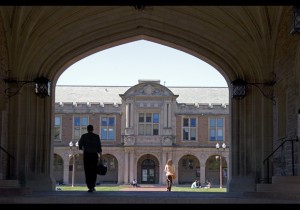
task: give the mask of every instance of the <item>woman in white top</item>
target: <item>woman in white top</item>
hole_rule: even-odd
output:
[[[167,182],[167,191],[171,191],[172,183],[173,185],[173,180],[175,177],[175,165],[174,167],[173,163],[171,159],[169,159],[166,164],[165,167],[164,171],[166,172]]]

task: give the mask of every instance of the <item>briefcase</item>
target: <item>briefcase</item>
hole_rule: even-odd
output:
[[[100,175],[105,175],[107,172],[107,166],[104,165],[102,161],[98,161],[97,168],[97,174]]]

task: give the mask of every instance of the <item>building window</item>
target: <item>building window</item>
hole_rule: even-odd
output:
[[[196,127],[197,123],[196,118],[183,117],[182,130],[182,134],[184,142],[185,141],[195,141],[196,139]]]
[[[138,134],[144,136],[150,136],[159,135],[159,114],[157,113],[139,113],[138,126]]]
[[[87,116],[74,116],[73,131],[73,138],[76,139],[80,139],[81,135],[85,133],[87,133],[87,129],[88,121],[89,121]]]
[[[101,121],[100,126],[101,124],[100,128],[101,140],[115,140],[115,117],[101,117]]]
[[[210,141],[224,141],[224,119],[222,118],[211,118],[209,119],[210,131]]]
[[[55,120],[54,131],[54,140],[57,141],[62,141],[61,136],[61,123],[62,119],[61,121],[61,116],[55,116]]]

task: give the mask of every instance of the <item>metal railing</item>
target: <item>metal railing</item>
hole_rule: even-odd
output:
[[[6,179],[8,179],[8,180],[12,178],[13,176],[12,169],[14,165],[14,160],[15,160],[14,156],[13,156],[6,150],[2,147],[0,145],[0,150],[4,152],[7,155],[8,159],[7,157],[6,173]]]
[[[298,141],[298,136],[295,136],[290,139],[284,138],[278,139],[280,140],[284,140],[273,152],[264,159],[263,164],[265,164],[266,162],[267,168],[267,178],[266,176],[267,183],[271,183],[270,178],[271,180],[270,173],[270,159],[275,153],[279,148],[283,147],[283,145],[287,142],[291,142],[291,147],[292,153],[291,151],[292,167],[292,174],[294,177],[295,173],[295,169],[294,152],[294,142],[297,141]]]

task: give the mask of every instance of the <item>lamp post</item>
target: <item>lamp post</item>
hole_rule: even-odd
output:
[[[75,160],[77,154],[78,156],[78,140],[75,144],[75,147],[72,141],[69,142],[70,152],[69,157],[72,157],[72,187],[74,187],[75,171]]]
[[[219,157],[220,165],[219,163],[220,169],[219,168],[220,183],[220,188],[222,188],[222,183],[223,185],[222,181],[223,177],[222,176],[222,157],[220,153]],[[216,145],[216,149],[219,150],[220,148],[220,146],[218,142]],[[226,145],[224,142],[222,145],[222,149],[225,150],[226,146]],[[217,155],[216,157],[218,157]]]

